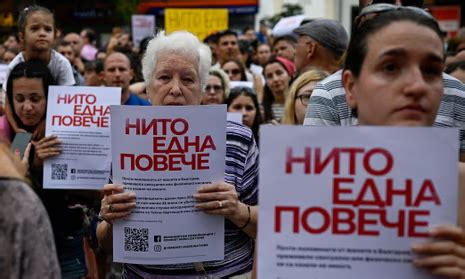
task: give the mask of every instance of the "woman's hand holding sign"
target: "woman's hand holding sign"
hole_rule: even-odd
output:
[[[197,201],[196,208],[204,210],[208,214],[223,216],[233,222],[238,228],[243,230],[252,237],[255,237],[256,233],[256,208],[245,204],[239,201],[239,195],[233,185],[225,182],[221,182],[219,183],[214,183],[202,186],[194,196]]]
[[[114,184],[108,184],[104,186],[104,196],[101,202],[100,218],[111,224],[114,219],[122,218],[126,217],[130,215],[131,211],[136,205],[136,196],[134,192],[125,192],[122,186]]]
[[[206,213],[214,215],[221,215],[229,219],[233,218],[234,215],[236,215],[239,209],[238,193],[236,192],[235,187],[230,184],[222,182],[223,183],[215,183],[207,185],[200,187],[197,194],[194,194],[194,198],[198,201],[196,207],[205,211]]]
[[[34,165],[38,167],[43,165],[43,161],[48,158],[50,157],[59,155],[61,153],[62,149],[60,146],[61,142],[57,137],[57,136],[52,135],[43,138],[38,141],[33,141],[32,143],[34,147],[35,154],[34,159]]]
[[[101,207],[99,215],[100,223],[97,228],[97,235],[100,247],[105,251],[110,252],[112,249],[112,224],[113,220],[126,217],[131,214],[131,210],[136,207],[136,201],[135,203],[136,196],[134,192],[125,192],[123,187],[121,185],[111,184],[106,184],[103,190],[104,196],[101,202]]]
[[[433,274],[450,278],[454,278],[461,279],[465,278],[465,233],[462,228],[455,226],[439,226],[430,230],[430,236],[436,239],[432,242],[417,244],[413,244],[412,249],[414,252],[423,256],[414,260],[414,264],[418,267],[430,269]]]

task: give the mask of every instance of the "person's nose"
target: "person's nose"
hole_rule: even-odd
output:
[[[213,86],[208,85],[205,89],[205,92],[208,94],[213,94],[215,92]]]
[[[278,75],[274,74],[273,73],[272,79],[273,81],[277,81],[279,79]]]
[[[404,89],[404,93],[415,98],[418,98],[424,95],[428,90],[429,85],[424,76],[420,68],[413,68],[415,69],[411,69],[410,74],[406,75],[406,85]]]
[[[23,105],[23,109],[28,112],[32,110],[33,107],[31,102],[26,100]]]
[[[181,82],[179,78],[173,78],[171,82],[171,85],[169,93],[175,96],[177,96],[182,95],[181,84]]]
[[[39,31],[39,36],[44,37],[47,35],[47,30],[46,32],[45,28],[40,28]]]

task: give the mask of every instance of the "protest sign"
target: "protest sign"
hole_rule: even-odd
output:
[[[258,250],[258,278],[310,278],[338,279],[343,278],[372,279],[413,278],[433,278],[430,272],[415,267],[412,263],[413,254],[410,248],[412,244],[429,241],[426,231],[436,225],[456,224],[458,184],[458,131],[454,129],[434,128],[320,127],[262,126],[261,131],[261,147],[259,205]]]
[[[153,15],[132,15],[131,19],[132,27],[132,33],[133,43],[135,46],[139,46],[140,42],[145,38],[150,36],[154,36],[155,30],[155,16]]]
[[[62,152],[59,156],[49,158],[44,161],[44,188],[67,189],[102,189],[103,185],[107,183],[110,171],[111,158],[110,145],[110,105],[121,104],[121,88],[109,87],[53,86],[49,86],[46,123],[46,135],[56,135],[61,142]]]
[[[210,34],[219,31],[228,29],[228,9],[165,9],[165,29],[167,33],[181,30],[188,31],[196,35],[201,41]]]
[[[243,124],[243,114],[240,112],[228,112],[227,115],[227,120],[230,121],[241,124]]]
[[[254,85],[253,82],[249,81],[230,81],[229,85],[231,89],[238,87],[245,87],[249,88],[254,89]]]
[[[188,263],[224,259],[224,217],[208,215],[196,209],[193,195],[201,185],[224,180],[226,135],[226,105],[216,106],[157,106],[143,107],[111,106],[112,145],[113,163],[112,167],[114,183],[123,185],[126,190],[136,192],[136,207],[128,217],[113,223],[113,259],[117,262],[140,264],[165,264]]]
[[[303,15],[298,15],[294,16],[286,17],[280,19],[273,28],[272,30],[272,34],[274,37],[278,37],[286,35],[290,35],[293,34],[293,30],[298,27],[299,27],[302,22],[305,18],[305,16]]]

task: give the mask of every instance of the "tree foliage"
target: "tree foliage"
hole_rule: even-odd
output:
[[[303,9],[301,5],[297,4],[284,3],[282,8],[282,12],[276,14],[271,17],[267,18],[273,27],[277,23],[281,18],[286,17],[303,14]]]
[[[137,14],[137,7],[139,3],[139,0],[115,0],[114,2],[116,14],[125,22],[123,23],[129,24],[131,21],[131,17],[133,14]]]

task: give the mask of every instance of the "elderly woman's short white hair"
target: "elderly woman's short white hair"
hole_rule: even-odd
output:
[[[165,55],[171,53],[177,53],[184,54],[197,59],[198,63],[198,70],[201,88],[202,90],[205,88],[209,74],[209,70],[211,66],[211,51],[209,47],[199,41],[195,35],[185,31],[178,31],[167,35],[163,32],[161,32],[153,39],[149,42],[144,56],[142,60],[142,71],[146,86],[148,86],[152,81],[153,75],[159,54],[162,53]]]

